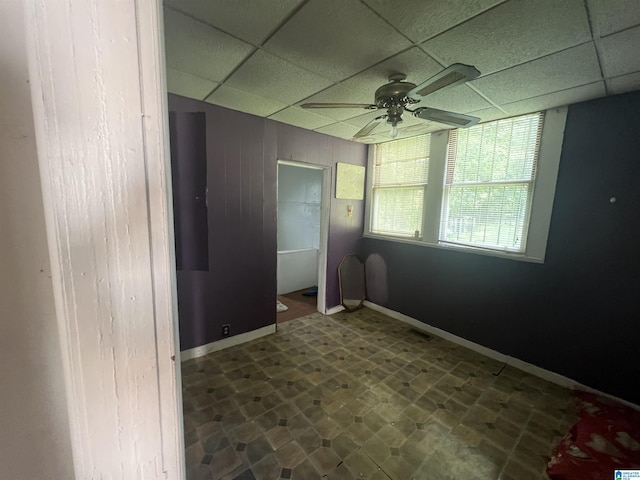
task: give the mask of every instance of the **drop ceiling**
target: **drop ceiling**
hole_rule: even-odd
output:
[[[303,110],[299,105],[306,102],[373,103],[375,89],[388,81],[389,74],[403,73],[417,85],[453,63],[473,64],[482,74],[476,80],[429,95],[419,105],[474,115],[487,121],[640,89],[640,7],[637,0],[200,0],[164,0],[164,13],[168,92],[350,140],[357,131],[381,112],[352,109]],[[398,137],[416,135],[449,127],[415,118],[405,113]],[[358,141],[374,143],[390,140],[388,129],[383,127]]]

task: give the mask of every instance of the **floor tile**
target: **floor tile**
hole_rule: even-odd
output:
[[[304,460],[305,456],[306,456],[304,451],[298,444],[294,441],[286,444],[278,449],[275,453],[276,458],[281,466],[291,469],[295,467]]]
[[[330,447],[322,447],[313,452],[309,457],[318,472],[323,475],[333,471],[341,462],[340,458]]]
[[[322,477],[315,468],[311,461],[307,459],[293,469],[292,475],[292,479],[297,480],[318,480]]]
[[[182,363],[185,446],[188,479],[258,480],[275,479],[442,479],[524,480],[544,478],[545,466],[555,442],[565,434],[575,421],[575,410],[569,391],[434,336],[417,335],[411,327],[366,308],[353,313],[340,313],[329,317],[316,313],[278,325],[278,333]]]

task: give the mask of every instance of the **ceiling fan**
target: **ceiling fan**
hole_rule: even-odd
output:
[[[302,108],[358,108],[368,110],[386,109],[386,113],[375,118],[354,135],[354,139],[367,136],[384,121],[392,126],[390,136],[394,139],[398,134],[397,125],[402,122],[402,114],[406,111],[423,120],[429,120],[457,127],[468,127],[476,124],[480,119],[476,117],[422,106],[412,109],[407,107],[417,104],[429,95],[442,89],[462,84],[479,76],[480,72],[472,66],[456,63],[447,68],[419,85],[405,81],[406,75],[399,73],[389,75],[389,82],[375,90],[375,104],[327,103],[306,103],[301,105]]]

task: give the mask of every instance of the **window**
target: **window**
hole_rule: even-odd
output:
[[[470,128],[445,131],[374,145],[370,151],[370,175],[368,202],[368,224],[365,235],[444,248],[456,249],[539,262],[544,260],[549,225],[566,116],[566,107],[553,110],[480,124]]]
[[[396,235],[407,237],[419,236],[419,232],[422,231],[422,216],[429,169],[430,135],[419,136],[381,144],[376,147],[373,190],[373,213],[371,231],[376,233]]]
[[[453,130],[450,134],[448,147],[440,241],[518,252],[524,251],[543,120],[543,113],[529,115],[477,125],[468,129]]]

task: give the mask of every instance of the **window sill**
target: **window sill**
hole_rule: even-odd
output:
[[[528,256],[524,253],[512,253],[472,247],[468,247],[443,243],[433,243],[421,240],[417,240],[410,238],[395,237],[364,232],[363,237],[406,244],[416,245],[424,247],[433,248],[443,250],[460,252],[494,257],[525,262],[543,264],[545,258],[540,258]]]

